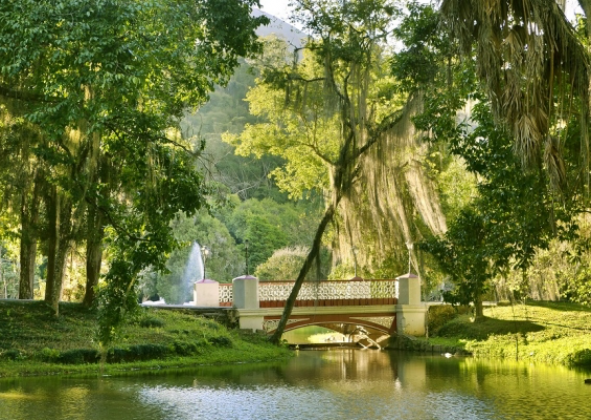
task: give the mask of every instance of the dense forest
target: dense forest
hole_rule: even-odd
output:
[[[251,13],[256,0],[153,1],[63,0],[51,2],[2,2],[0,12],[0,52],[0,298],[43,299],[58,313],[60,299],[99,306],[105,337],[142,296],[159,295],[172,304],[191,300],[191,281],[184,273],[195,242],[211,250],[205,261],[208,278],[227,283],[248,270],[264,280],[348,279],[357,272],[364,278],[392,278],[411,270],[421,275],[424,299],[443,297],[451,303],[474,303],[479,314],[483,299],[520,299],[569,300],[591,305],[589,114],[589,28],[586,16],[591,6],[580,0],[582,15],[569,22],[560,1],[444,0],[437,6],[386,0],[295,0],[292,21],[302,32],[302,47],[273,34],[258,38],[254,30],[269,21],[264,15]]]

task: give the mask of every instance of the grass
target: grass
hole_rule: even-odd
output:
[[[270,345],[264,336],[227,328],[219,322],[196,315],[188,311],[176,311],[142,308],[129,324],[123,327],[112,347],[105,351],[107,363],[99,363],[102,353],[97,338],[97,314],[76,304],[66,304],[60,306],[60,317],[55,318],[43,302],[0,302],[0,377],[31,375],[68,375],[85,376],[100,375],[124,375],[155,372],[160,372],[164,369],[177,369],[206,364],[220,364],[264,361],[289,357],[288,349]]]
[[[428,340],[430,344],[458,348],[468,352],[477,357],[494,357],[562,364],[573,366],[591,367],[591,308],[579,305],[562,302],[532,302],[522,305],[492,307],[485,309],[485,318],[477,322],[472,322],[469,314],[459,314],[431,331],[433,336]]]

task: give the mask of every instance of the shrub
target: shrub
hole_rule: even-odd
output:
[[[111,363],[130,362],[144,360],[149,360],[161,358],[170,353],[170,351],[167,346],[155,344],[140,344],[138,345],[134,345],[127,348],[114,348],[109,350],[107,357],[107,362]]]
[[[199,347],[196,342],[190,341],[186,341],[176,340],[173,344],[175,353],[182,356],[189,356],[195,354],[200,354]]]
[[[14,349],[10,349],[0,353],[0,359],[19,361],[27,359],[27,353],[24,351]]]
[[[139,324],[141,327],[148,328],[160,328],[164,327],[165,323],[162,319],[154,317],[145,317],[140,320]]]
[[[57,362],[59,357],[60,357],[60,353],[58,350],[52,349],[45,347],[40,352],[38,358],[44,362]]]
[[[228,347],[226,348],[232,347],[232,342],[228,337],[224,336],[216,336],[218,337],[213,337],[208,340],[214,345],[222,347]]]
[[[428,330],[430,335],[437,335],[442,327],[449,322],[455,319],[458,315],[468,313],[470,312],[470,308],[466,306],[455,307],[450,305],[442,305],[438,306],[430,306],[428,314]]]
[[[66,364],[80,364],[89,363],[93,364],[98,362],[100,359],[100,354],[97,350],[91,349],[73,349],[61,353],[57,360],[59,363]]]
[[[571,364],[577,366],[591,367],[591,350],[589,349],[584,349],[582,350],[577,352],[572,355]]]

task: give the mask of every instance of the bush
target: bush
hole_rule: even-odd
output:
[[[139,324],[141,327],[148,328],[160,328],[164,327],[165,323],[162,319],[154,317],[145,317],[140,320]]]
[[[44,362],[57,362],[59,357],[60,357],[60,353],[58,350],[52,349],[46,347],[41,350],[41,351],[38,357],[38,358]]]
[[[114,348],[109,350],[107,357],[107,362],[112,363],[131,362],[136,361],[157,359],[165,356],[171,352],[167,346],[155,344],[140,344],[138,345],[134,345],[127,348]]]
[[[184,341],[176,340],[173,344],[175,353],[182,356],[188,356],[200,353],[198,344],[196,342],[188,341]]]
[[[589,349],[585,349],[575,353],[572,357],[571,362],[572,365],[576,366],[587,367],[591,367],[591,350]]]
[[[24,351],[12,349],[11,349],[0,353],[0,360],[3,359],[8,360],[19,361],[27,359],[27,353]]]
[[[232,347],[232,341],[227,337],[223,336],[219,336],[217,337],[213,337],[208,340],[212,343],[212,344],[217,346],[229,348]]]
[[[76,349],[72,350],[69,350],[61,353],[57,359],[57,362],[64,364],[80,364],[89,363],[93,364],[98,362],[100,359],[100,354],[97,350],[91,349]]]
[[[255,275],[261,280],[267,281],[276,280],[289,280],[297,278],[300,270],[305,260],[308,253],[308,249],[304,247],[297,247],[293,248],[283,248],[275,251],[272,256],[256,268]],[[313,273],[311,272],[307,275],[306,279],[311,280]]]
[[[430,335],[433,336],[437,335],[442,327],[449,322],[455,319],[459,314],[465,314],[470,312],[470,308],[466,306],[455,307],[450,305],[441,305],[439,306],[430,306],[428,314],[428,330]]]

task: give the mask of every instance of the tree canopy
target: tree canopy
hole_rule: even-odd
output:
[[[179,122],[186,109],[201,106],[216,83],[225,84],[240,58],[257,51],[259,46],[254,29],[267,18],[251,18],[250,11],[256,0],[153,1],[147,2],[103,0],[64,0],[55,2],[40,1],[3,2],[0,8],[0,40],[0,91],[4,124],[5,152],[20,157],[10,166],[18,176],[2,193],[16,211],[19,202],[25,240],[21,242],[21,259],[34,258],[36,235],[42,240],[48,260],[48,273],[45,299],[57,312],[62,286],[64,259],[71,246],[84,238],[84,223],[88,223],[87,248],[94,246],[99,264],[87,269],[100,270],[100,249],[104,238],[108,243],[110,263],[103,303],[104,339],[108,339],[111,325],[116,324],[135,297],[135,280],[140,270],[148,265],[163,268],[168,254],[176,246],[168,224],[180,210],[190,214],[203,205],[204,188],[202,178],[192,162],[193,146],[180,136]]]

